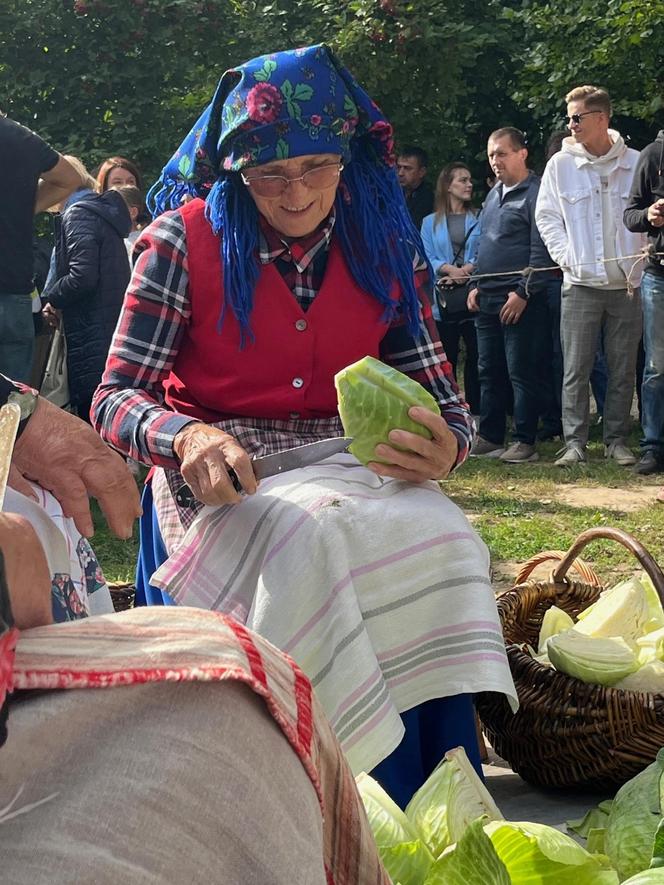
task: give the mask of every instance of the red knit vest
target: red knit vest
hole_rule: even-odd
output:
[[[231,309],[226,310],[221,330],[218,326],[223,299],[220,242],[204,216],[204,203],[197,199],[181,210],[186,231],[191,319],[187,325],[173,369],[164,385],[166,402],[176,411],[210,423],[234,416],[280,419],[330,417],[338,413],[333,379],[336,372],[367,355],[377,356],[388,325],[382,318],[385,308],[353,281],[338,244],[333,237],[323,285],[308,310],[303,311],[273,264],[262,265],[249,322],[255,339],[246,341],[240,349],[240,327]],[[401,292],[395,283],[390,296],[396,300]]]

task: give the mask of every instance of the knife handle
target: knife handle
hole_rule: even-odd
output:
[[[178,489],[175,496],[175,500],[178,506],[185,508],[194,508],[197,500],[188,484],[185,484]],[[231,468],[227,466],[227,472],[235,490],[242,495],[244,490],[235,471]]]

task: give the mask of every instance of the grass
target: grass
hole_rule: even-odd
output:
[[[640,477],[629,470],[605,459],[597,427],[593,427],[588,450],[589,462],[570,469],[556,468],[553,463],[559,443],[539,444],[541,461],[519,465],[508,465],[489,459],[471,459],[444,486],[446,493],[468,514],[477,530],[489,547],[494,565],[520,563],[545,549],[567,549],[580,532],[592,527],[609,526],[623,529],[636,537],[658,561],[664,563],[664,506],[654,503],[658,477]],[[638,566],[633,555],[616,542],[601,540],[587,545],[582,555],[606,582],[612,582]],[[643,508],[628,511],[594,503],[590,491],[587,506],[573,506],[559,500],[566,490],[575,487],[640,491],[646,492]],[[636,427],[629,443],[636,452],[638,445]]]
[[[553,463],[559,442],[539,445],[541,460],[532,464],[508,465],[489,459],[471,459],[443,485],[445,492],[466,512],[490,550],[495,569],[513,577],[515,565],[546,549],[567,549],[580,532],[593,526],[612,526],[624,529],[641,541],[659,563],[664,564],[664,506],[653,503],[659,477],[639,477],[632,472],[604,459],[599,428],[592,427],[588,463],[569,469],[556,468]],[[136,526],[132,540],[120,541],[111,536],[95,503],[94,510],[96,530],[93,545],[108,581],[115,582],[133,581],[138,545]],[[630,512],[596,505],[590,500],[587,506],[572,506],[561,501],[559,496],[574,486],[589,488],[650,491],[642,508]],[[636,568],[635,556],[613,541],[597,541],[587,546],[582,555],[608,584]],[[638,445],[638,430],[636,426],[629,443],[636,452]]]
[[[138,553],[138,523],[134,527],[133,537],[126,541],[119,540],[111,534],[96,501],[92,501],[92,509],[95,527],[95,533],[91,542],[108,583],[125,583],[134,581],[135,572]]]

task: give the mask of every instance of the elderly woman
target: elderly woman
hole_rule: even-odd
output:
[[[238,619],[291,655],[310,677],[354,771],[374,769],[399,801],[405,802],[449,746],[463,743],[477,762],[471,694],[484,689],[514,695],[488,572],[488,552],[462,514],[442,493],[437,483],[466,458],[473,426],[438,339],[429,304],[430,277],[418,234],[410,222],[393,167],[391,126],[325,45],[262,56],[224,74],[212,102],[166,167],[150,198],[158,216],[137,241],[135,266],[101,386],[93,404],[94,420],[103,437],[120,451],[155,467],[144,497],[139,584],[147,602],[172,602],[220,610]],[[366,354],[379,358],[421,382],[439,402],[442,416],[414,407],[410,417],[429,428],[431,440],[395,428],[366,469],[348,453],[256,483],[251,458],[343,434],[337,411],[333,374]],[[197,500],[194,507],[181,506],[179,491],[186,482]],[[228,470],[234,470],[244,493],[235,491]]]

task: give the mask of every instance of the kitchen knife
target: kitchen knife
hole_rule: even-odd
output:
[[[252,465],[255,476],[259,480],[298,468],[317,463],[334,454],[346,451],[353,441],[350,437],[334,437],[299,446],[276,453],[252,459]],[[178,505],[182,507],[192,507],[196,499],[188,485],[183,485],[177,492],[175,498]],[[234,470],[227,468],[231,480],[236,491],[241,493],[243,489]]]

